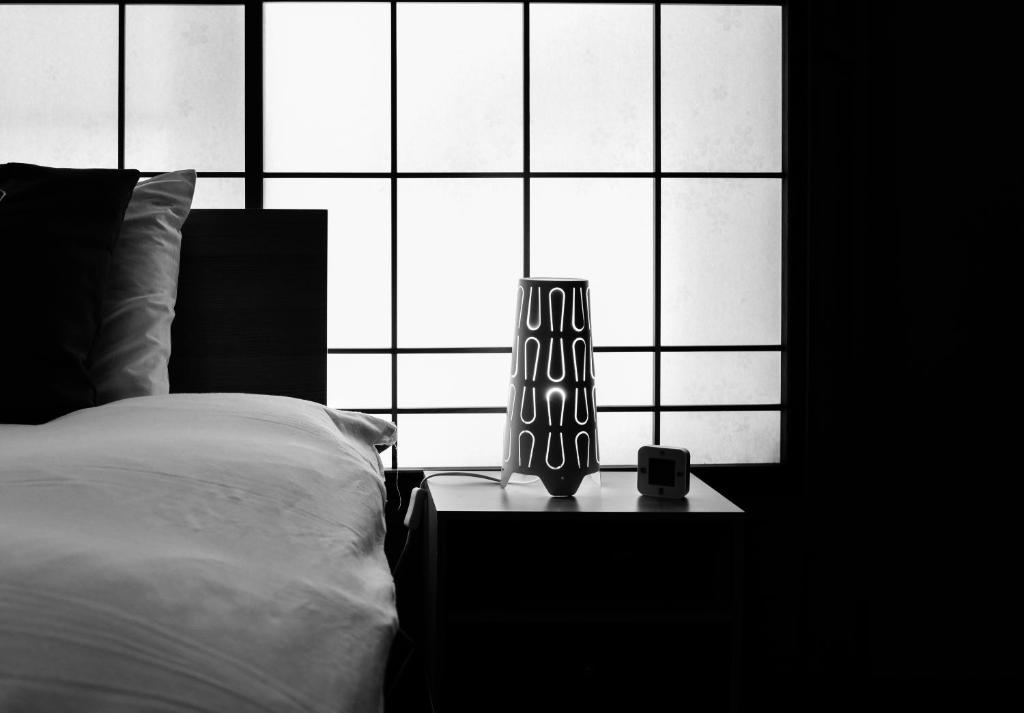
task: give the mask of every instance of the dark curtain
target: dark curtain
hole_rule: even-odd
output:
[[[1020,91],[1017,26],[1000,5],[817,1],[790,5],[790,153],[792,160],[791,293],[800,297],[791,321],[792,392],[802,413],[793,424],[800,448],[792,454],[799,485],[773,493],[723,483],[719,486],[750,512],[744,709],[766,711],[771,704],[806,710],[995,710],[1021,698],[1020,564],[1021,468],[1015,463],[1019,432],[1018,355],[1020,263],[1012,256],[1021,236],[1020,114],[1012,108]]]

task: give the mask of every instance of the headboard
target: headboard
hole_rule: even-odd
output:
[[[172,351],[169,366],[170,392],[238,392],[283,395],[326,403],[327,212],[323,210],[205,210],[192,210],[184,226],[176,312],[172,328]]]

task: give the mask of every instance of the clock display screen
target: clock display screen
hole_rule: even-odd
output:
[[[661,458],[650,458],[648,467],[649,481],[651,485],[666,487],[675,487],[675,463],[673,460]]]

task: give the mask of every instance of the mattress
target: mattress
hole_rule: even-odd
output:
[[[136,398],[75,412],[40,426],[0,426],[0,711],[379,711],[385,662],[397,624],[393,583],[384,554],[384,487],[378,449],[394,442],[394,425],[370,416],[333,410],[298,399],[236,394],[180,394]]]

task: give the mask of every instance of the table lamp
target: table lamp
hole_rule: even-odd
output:
[[[552,496],[570,496],[575,494],[585,476],[599,472],[599,458],[591,330],[590,293],[587,280],[571,278],[521,278],[517,287],[514,313],[515,325],[502,454],[501,485],[506,486],[514,474],[538,477]]]

